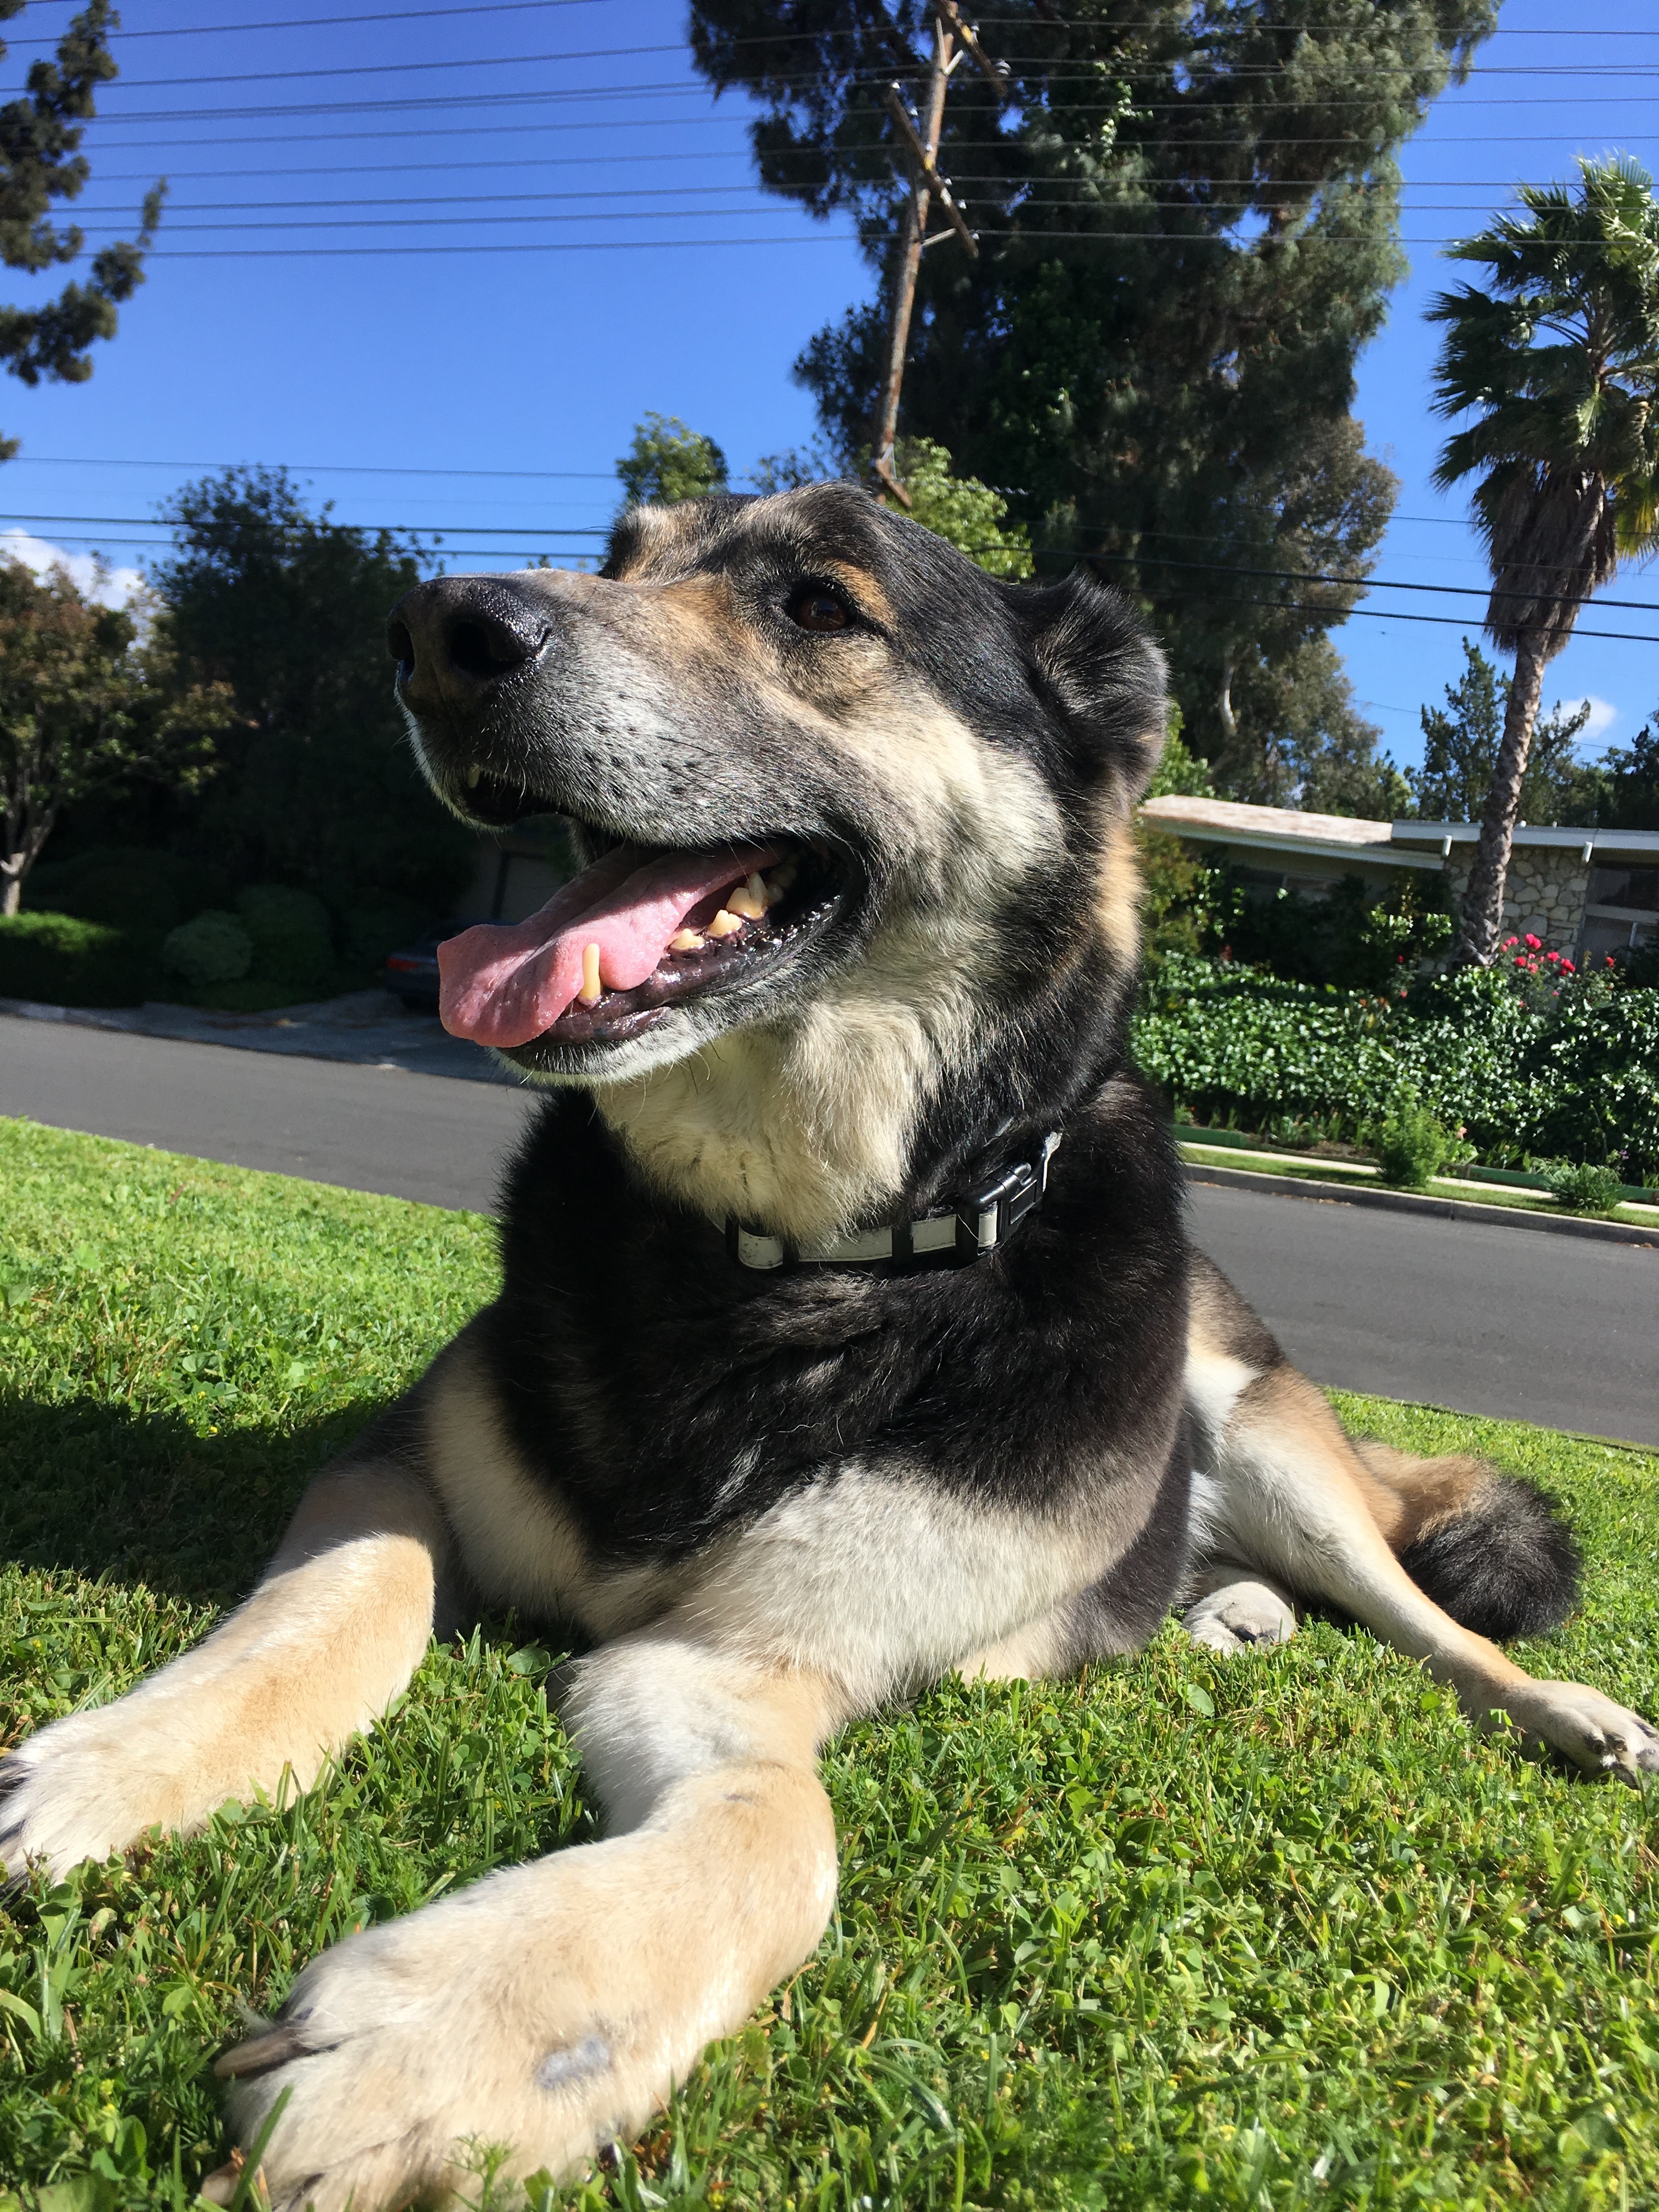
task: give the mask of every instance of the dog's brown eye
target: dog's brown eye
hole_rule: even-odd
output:
[[[808,587],[797,593],[789,604],[787,612],[798,626],[811,631],[823,633],[844,630],[850,626],[850,617],[844,605],[832,593],[820,588]]]

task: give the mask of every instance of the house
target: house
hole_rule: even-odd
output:
[[[1247,884],[1320,896],[1344,875],[1356,876],[1381,894],[1401,871],[1428,871],[1443,877],[1454,909],[1461,904],[1473,865],[1479,824],[1419,821],[1377,822],[1173,794],[1146,801],[1144,818],[1200,848],[1208,865],[1231,865]],[[1654,941],[1659,935],[1659,832],[1522,826],[1515,833],[1504,902],[1505,924],[1517,934],[1531,933],[1579,960]]]

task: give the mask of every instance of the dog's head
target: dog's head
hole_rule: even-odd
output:
[[[813,1129],[850,1111],[889,1122],[875,1183],[902,1184],[910,1138],[927,1110],[967,1084],[1005,1119],[1042,1083],[1031,1045],[1046,1030],[1073,1075],[1098,1079],[1103,1024],[1115,1032],[1136,963],[1136,879],[1125,824],[1163,741],[1162,664],[1123,601],[1083,573],[1049,588],[1000,584],[931,532],[878,507],[852,484],[827,484],[762,499],[716,498],[626,514],[598,576],[556,571],[437,579],[406,595],[389,625],[399,693],[424,770],[447,805],[484,826],[552,811],[568,818],[585,872],[531,923],[469,933],[444,951],[446,1020],[544,1080],[584,1084],[635,1127],[683,1092],[661,1079],[676,1066],[718,1088],[722,1067],[781,1087],[777,1111]],[[844,1220],[873,1199],[842,1181],[837,1195],[797,1215]],[[780,1214],[747,1170],[740,1190],[750,1218]]]

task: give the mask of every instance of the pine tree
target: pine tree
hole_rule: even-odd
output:
[[[26,94],[0,106],[0,262],[33,275],[76,261],[84,248],[84,234],[76,225],[53,222],[52,203],[77,198],[91,172],[80,149],[85,122],[94,118],[96,88],[118,75],[107,40],[120,22],[107,0],[90,0],[61,34],[54,60],[36,60],[28,70]],[[79,383],[92,375],[91,347],[116,335],[118,309],[143,280],[143,257],[160,220],[166,185],[162,179],[143,198],[137,238],[105,246],[94,254],[86,280],[73,280],[46,306],[27,309],[0,306],[0,366],[31,387],[42,380]],[[0,0],[0,22],[21,15],[27,0]],[[0,459],[17,452],[16,440],[0,440]]]
[[[1466,669],[1456,684],[1445,686],[1445,708],[1424,708],[1420,714],[1425,748],[1422,769],[1409,773],[1415,815],[1428,821],[1468,822],[1478,819],[1491,788],[1510,699],[1511,684],[1468,638],[1463,639]],[[1590,714],[1587,701],[1573,710],[1557,704],[1552,714],[1537,724],[1521,790],[1520,819],[1534,824],[1593,823],[1600,790],[1600,771],[1577,762],[1575,744]]]
[[[1151,605],[1168,640],[1188,738],[1237,791],[1284,799],[1308,781],[1308,759],[1333,744],[1364,782],[1377,738],[1346,690],[1325,635],[1354,602],[1396,489],[1351,416],[1354,362],[1401,273],[1395,150],[1496,20],[1489,0],[1006,0],[984,41],[1010,70],[1006,102],[970,68],[952,80],[941,160],[981,236],[977,261],[948,241],[926,253],[904,393],[903,428],[946,445],[962,471],[1012,493],[1045,571],[1086,556]],[[744,87],[763,104],[752,139],[762,183],[820,213],[851,210],[875,270],[889,266],[902,203],[884,88],[896,74],[915,87],[930,14],[914,0],[696,0],[691,33],[698,64],[718,88]],[[864,442],[886,333],[878,299],[817,336],[797,365],[848,460]],[[1281,743],[1286,689],[1309,734]]]

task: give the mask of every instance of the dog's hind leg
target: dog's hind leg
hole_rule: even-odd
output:
[[[201,1643],[113,1704],[69,1715],[27,1739],[0,1762],[0,1863],[14,1879],[35,1862],[58,1874],[79,1860],[127,1848],[154,1826],[189,1833],[228,1799],[312,1784],[327,1755],[372,1723],[409,1681],[433,1631],[434,1591],[449,1549],[441,1514],[421,1474],[394,1449],[376,1449],[374,1431],[357,1451],[319,1475],[302,1500],[279,1550],[249,1600]],[[392,1443],[402,1409],[393,1409],[380,1433]]]
[[[1376,1485],[1320,1392],[1278,1355],[1256,1372],[1236,1359],[1235,1390],[1204,1437],[1194,1506],[1200,1571],[1208,1553],[1309,1600],[1333,1604],[1454,1686],[1468,1714],[1483,1726],[1500,1713],[1589,1771],[1612,1771],[1628,1781],[1659,1770],[1659,1734],[1638,1715],[1582,1684],[1533,1680],[1485,1638],[1462,1626],[1413,1581],[1389,1544],[1372,1504]],[[1194,1394],[1218,1408],[1214,1372]]]
[[[672,1620],[609,1644],[580,1663],[567,1708],[590,1778],[611,1815],[609,1838],[486,1877],[457,1895],[342,1942],[305,1969],[270,2029],[228,2056],[220,2070],[240,2078],[232,2112],[239,2141],[252,2143],[285,2091],[293,2092],[263,2152],[274,2212],[339,2212],[441,2199],[465,2183],[468,2140],[509,2148],[502,2178],[577,2169],[614,2137],[636,2132],[659,2112],[711,2039],[739,2028],[767,1992],[811,1954],[834,1904],[837,1861],[830,1805],[813,1767],[817,1744],[847,1714],[846,1698],[814,1675],[756,1662]]]

